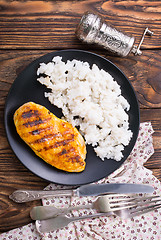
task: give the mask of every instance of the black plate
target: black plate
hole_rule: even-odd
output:
[[[139,125],[139,108],[136,96],[132,86],[124,74],[112,63],[106,59],[98,55],[86,51],[76,50],[63,50],[61,51],[53,52],[41,57],[30,64],[15,80],[11,88],[6,101],[5,110],[5,126],[8,140],[12,149],[21,162],[31,171],[40,177],[48,181],[60,184],[71,185],[78,185],[90,183],[101,179],[107,176],[120,167],[129,155],[133,148],[138,135]],[[121,87],[123,96],[127,99],[130,104],[131,108],[129,112],[130,122],[130,128],[133,132],[133,136],[128,146],[124,148],[123,154],[124,156],[121,161],[117,162],[111,159],[103,161],[98,157],[96,155],[91,146],[87,146],[86,168],[82,173],[71,173],[60,171],[44,162],[44,161],[34,154],[34,153],[20,138],[16,131],[13,120],[13,115],[16,109],[26,102],[31,101],[42,105],[46,107],[58,117],[62,116],[61,110],[50,104],[47,98],[44,97],[44,92],[47,91],[46,87],[42,85],[38,82],[36,73],[40,63],[43,62],[47,63],[52,60],[53,57],[58,55],[63,57],[63,61],[75,59],[79,60],[86,61],[91,65],[95,63],[98,67],[103,69],[111,74]]]

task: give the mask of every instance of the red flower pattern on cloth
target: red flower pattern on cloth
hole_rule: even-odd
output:
[[[35,224],[29,224],[21,228],[15,229],[0,235],[0,240],[49,240],[56,240],[54,239],[62,240],[110,240],[114,239],[119,240],[161,240],[161,209],[159,209],[135,218],[123,219],[117,216],[100,217],[100,218],[82,220],[70,224],[66,227],[58,230],[43,234],[39,234],[36,229]],[[139,183],[148,184],[154,187],[155,191],[153,194],[160,195],[161,191],[161,184],[158,179],[154,176],[150,170],[146,169],[143,165],[151,156],[154,152],[152,140],[153,129],[150,122],[140,123],[140,129],[137,141],[133,150],[129,157],[119,169],[106,178],[102,179],[94,184],[109,183]],[[84,205],[94,201],[95,197],[57,197],[50,199],[43,199],[43,205],[53,205],[57,207],[66,207],[78,205]],[[92,209],[85,209],[87,210],[72,211],[72,216],[80,216],[84,214],[91,214],[96,211]],[[66,187],[54,184],[50,184],[45,190],[63,188]]]

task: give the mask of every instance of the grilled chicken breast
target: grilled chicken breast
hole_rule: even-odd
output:
[[[17,131],[20,136],[31,148],[36,154],[46,162],[51,165],[58,169],[70,172],[82,172],[85,168],[86,146],[83,138],[76,128],[67,122],[58,118],[47,109],[40,105],[32,102],[28,102],[23,105],[17,109],[14,115],[14,121]]]

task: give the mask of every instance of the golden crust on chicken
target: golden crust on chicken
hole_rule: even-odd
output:
[[[16,128],[17,132],[20,136],[31,148],[36,154],[46,162],[51,165],[58,169],[70,172],[82,172],[85,168],[86,146],[83,138],[77,129],[67,122],[58,118],[46,108],[38,104],[32,102],[28,102],[18,108],[14,114],[14,121]]]

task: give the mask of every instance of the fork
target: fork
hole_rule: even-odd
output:
[[[138,197],[123,195],[121,195],[121,197],[118,193],[117,196],[111,195],[112,196],[107,195],[103,196],[100,197],[102,202],[105,200],[108,206],[108,211],[104,212],[76,217],[70,217],[64,214],[65,215],[60,215],[54,218],[52,218],[44,220],[36,221],[36,227],[38,231],[38,232],[43,233],[56,230],[63,227],[67,226],[70,223],[76,221],[104,216],[116,215],[121,217],[124,218],[129,218],[141,215],[157,209],[161,207],[161,198],[160,196]]]
[[[127,194],[108,194],[110,195],[105,195],[97,198],[92,204],[90,204],[79,206],[73,206],[66,208],[58,208],[54,206],[37,206],[32,208],[30,212],[30,217],[34,220],[42,220],[55,217],[59,215],[64,215],[72,211],[72,210],[76,210],[83,209],[83,208],[88,209],[90,208],[95,209],[99,212],[103,212],[114,211],[120,210],[120,206],[122,210],[122,208],[129,208],[129,204],[131,204],[131,207],[136,207],[137,199],[141,200],[139,196],[135,195],[135,200],[133,194],[132,194],[130,198],[130,194],[126,195]],[[150,203],[155,202],[160,200],[161,202],[161,197],[159,196],[150,196],[142,198],[142,202],[143,200],[147,200],[151,201],[146,203]],[[114,200],[111,199],[114,197]],[[118,203],[117,199],[118,200],[120,201]],[[124,198],[127,197],[129,198]],[[140,205],[142,204],[141,202]]]

